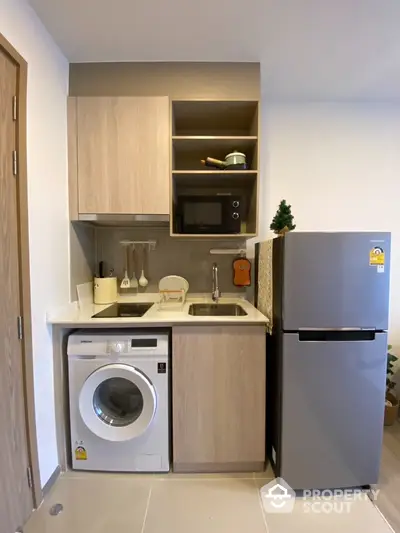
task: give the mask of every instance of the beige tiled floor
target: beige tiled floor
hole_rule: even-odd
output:
[[[61,477],[40,508],[32,517],[24,529],[24,533],[225,533],[337,533],[390,533],[390,528],[372,504],[367,501],[354,502],[349,514],[304,514],[302,501],[297,501],[292,514],[278,515],[264,514],[260,503],[259,488],[270,481],[273,473],[269,470],[265,474],[189,475],[147,475],[84,473],[70,472]],[[50,516],[49,509],[56,503],[61,503],[65,509],[57,516]]]
[[[400,533],[400,508],[399,504],[400,484],[400,424],[397,419],[393,426],[385,427],[381,463],[380,478],[378,487],[380,490],[376,503],[378,507],[385,516],[396,532]]]

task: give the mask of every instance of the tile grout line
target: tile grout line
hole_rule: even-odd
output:
[[[194,482],[201,481],[225,481],[234,479],[235,480],[252,480],[257,478],[251,477],[243,477],[237,476],[239,477],[231,476],[232,477],[226,476],[219,477],[187,477],[183,478],[179,477],[173,478],[175,477],[164,477],[156,478],[157,481],[169,481],[173,482],[188,481]],[[268,478],[265,478],[266,481],[272,481]],[[259,479],[264,479],[263,477]]]
[[[269,533],[269,530],[266,519],[260,495],[260,492],[258,487],[256,481],[255,473],[253,473],[253,483],[255,487],[257,492],[257,496],[264,524],[266,532],[267,533]]]
[[[380,515],[383,520],[388,526],[393,533],[396,533],[395,530],[386,518],[382,512],[379,508],[376,502],[370,499],[371,502],[375,509]]]
[[[141,533],[144,533],[146,521],[148,513],[148,509],[149,509],[151,494],[152,496],[153,482],[150,486],[149,493],[146,506],[143,522]]]

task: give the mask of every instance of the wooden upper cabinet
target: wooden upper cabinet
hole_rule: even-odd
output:
[[[76,143],[78,212],[84,214],[169,214],[170,166],[169,160],[170,142],[169,101],[168,97],[76,97]]]

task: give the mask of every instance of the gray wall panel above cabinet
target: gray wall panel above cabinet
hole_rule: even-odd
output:
[[[70,63],[70,71],[69,96],[160,96],[167,95],[173,99],[228,99],[248,100],[260,98],[260,63],[222,63],[186,62],[115,62],[111,63]]]

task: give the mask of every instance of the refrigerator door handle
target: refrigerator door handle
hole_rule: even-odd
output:
[[[349,327],[345,327],[341,328],[298,328],[298,331],[349,331],[377,331],[376,328],[365,328],[357,327],[359,328]]]
[[[375,341],[376,335],[376,330],[347,330],[344,329],[340,330],[318,330],[298,331],[298,340],[302,342],[341,342]]]

